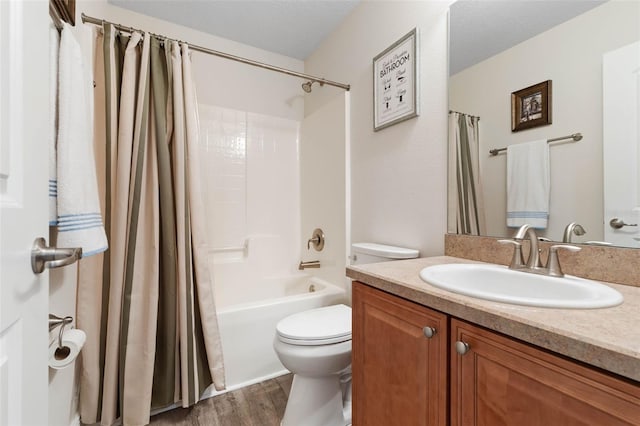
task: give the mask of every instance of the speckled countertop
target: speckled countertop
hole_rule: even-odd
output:
[[[489,301],[461,295],[434,287],[421,280],[418,274],[423,267],[448,263],[478,263],[471,260],[445,256],[348,266],[347,276],[371,286],[453,316],[485,327],[583,362],[640,382],[640,287],[604,283],[624,294],[624,302],[617,307],[601,309],[555,309],[520,306]]]

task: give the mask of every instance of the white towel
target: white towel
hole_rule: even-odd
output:
[[[58,62],[60,38],[57,28],[51,23],[49,36],[50,50],[50,55],[49,59],[50,65],[50,95],[49,99],[50,103],[49,163],[49,225],[54,227],[57,223],[57,182],[56,159],[57,120],[57,99],[58,77]]]
[[[547,227],[549,212],[550,183],[549,148],[546,139],[531,142],[512,145],[507,147],[507,227],[518,227],[524,224],[528,224],[535,228],[543,229]]]
[[[61,36],[59,62],[59,108],[57,154],[57,171],[58,191],[57,216],[58,233],[57,246],[62,247],[82,247],[84,257],[105,251],[108,246],[101,215],[93,150],[93,132],[91,98],[92,85],[87,76],[80,46],[74,37],[71,28],[68,24],[64,24]]]

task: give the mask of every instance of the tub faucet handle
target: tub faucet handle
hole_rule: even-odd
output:
[[[313,231],[312,238],[308,239],[307,245],[307,249],[310,250],[312,244],[316,251],[322,251],[324,247],[325,242],[325,238],[324,233],[321,228],[317,228]]]

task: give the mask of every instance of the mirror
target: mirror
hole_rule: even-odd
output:
[[[537,229],[538,236],[562,242],[565,229],[572,222],[579,223],[587,233],[571,232],[571,242],[603,242],[630,247],[640,247],[640,226],[625,226],[616,230],[608,224],[615,217],[629,225],[640,224],[638,169],[638,141],[640,90],[640,77],[629,83],[636,86],[621,91],[635,94],[635,105],[610,99],[609,93],[620,89],[605,87],[603,69],[606,58],[613,52],[640,40],[640,3],[635,1],[544,1],[485,1],[461,0],[451,5],[450,13],[450,54],[449,109],[478,117],[477,169],[468,177],[479,176],[481,186],[474,185],[478,195],[478,206],[486,224],[478,232],[461,229],[456,222],[456,202],[469,197],[468,190],[457,192],[456,173],[450,157],[449,184],[449,231],[499,237],[511,237],[517,228],[507,227],[507,156],[505,151],[490,156],[489,150],[536,140],[547,140],[581,133],[583,138],[577,142],[570,138],[548,144],[550,177],[548,218],[545,229]],[[511,94],[548,80],[553,81],[550,97],[551,123],[512,132]],[[605,180],[621,167],[626,157],[632,170],[610,189]],[[607,129],[619,126],[621,121],[628,129],[609,135]],[[621,146],[607,150],[610,140],[614,137]],[[628,206],[613,205],[615,198],[624,200]],[[452,130],[450,113],[450,143],[457,130]],[[619,158],[612,158],[609,151],[616,151]]]

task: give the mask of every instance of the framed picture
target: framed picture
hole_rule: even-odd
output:
[[[511,94],[512,132],[518,131],[543,125],[547,125],[552,123],[552,81],[548,80],[523,89],[522,89]]]
[[[384,128],[419,115],[418,86],[418,32],[415,28],[373,59],[374,103],[374,131],[378,131]]]

